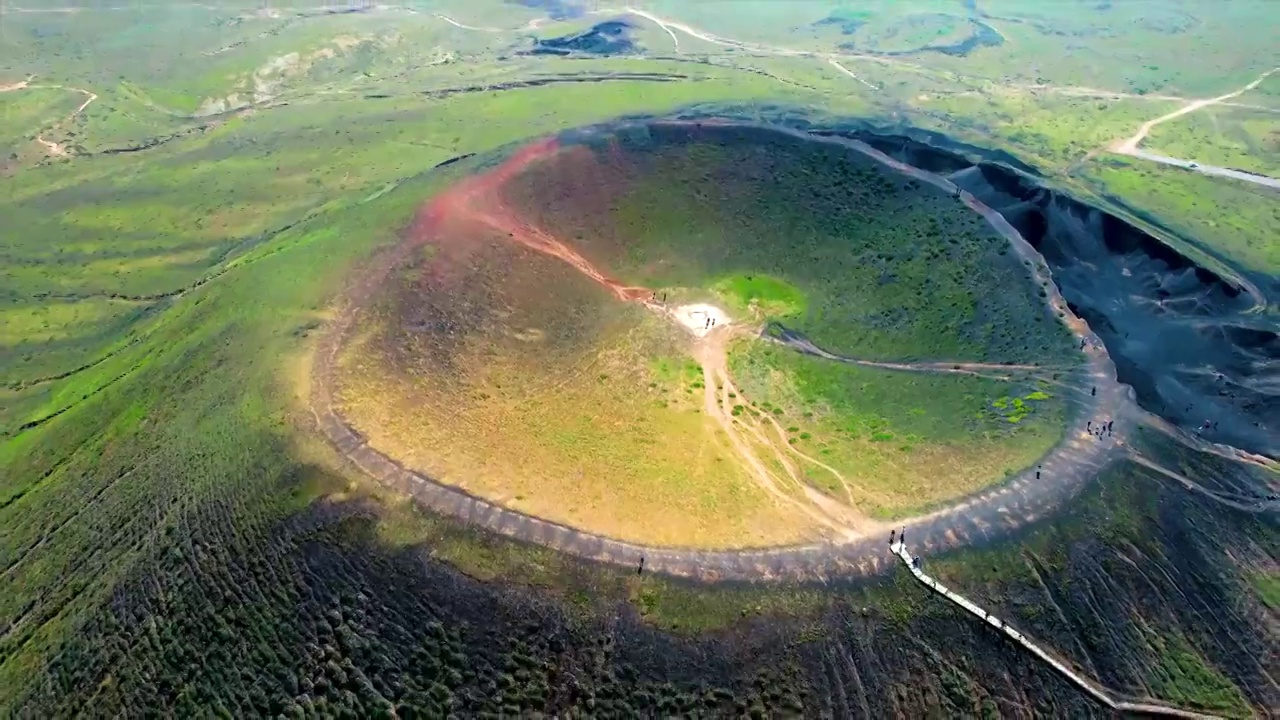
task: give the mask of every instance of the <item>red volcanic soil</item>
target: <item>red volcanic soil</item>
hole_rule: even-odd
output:
[[[447,271],[447,267],[467,256],[475,247],[475,229],[495,231],[512,241],[544,254],[561,259],[609,290],[623,301],[647,301],[653,296],[652,291],[644,287],[626,286],[603,272],[564,242],[512,210],[503,197],[503,188],[535,162],[555,157],[562,149],[556,138],[548,138],[524,147],[491,171],[468,178],[436,197],[420,210],[410,230],[409,241],[417,243],[430,242],[445,254],[446,263],[434,263],[438,271]]]

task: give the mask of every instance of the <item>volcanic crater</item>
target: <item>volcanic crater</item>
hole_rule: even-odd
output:
[[[383,472],[451,490],[468,506],[635,545],[711,550],[864,544],[907,518],[926,518],[1020,474],[1067,441],[1066,428],[1086,406],[1084,354],[1011,244],[961,201],[849,147],[778,131],[717,123],[653,122],[592,129],[536,142],[429,200],[361,299],[333,352],[332,403],[335,419]]]

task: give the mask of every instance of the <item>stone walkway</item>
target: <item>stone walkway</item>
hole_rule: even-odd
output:
[[[902,560],[915,579],[932,591],[952,602],[1017,643],[1096,700],[1110,709],[1119,712],[1205,720],[1218,717],[1155,704],[1126,702],[1113,699],[1110,693],[1090,679],[1078,673],[1064,662],[1053,656],[1025,635],[925,573],[917,564],[901,539],[890,544],[891,552]]]

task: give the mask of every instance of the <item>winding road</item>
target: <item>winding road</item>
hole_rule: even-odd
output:
[[[1232,92],[1213,98],[1194,100],[1174,111],[1143,123],[1132,136],[1115,142],[1107,148],[1110,152],[1191,170],[1202,174],[1244,181],[1280,190],[1280,180],[1259,174],[1205,164],[1190,160],[1176,158],[1143,150],[1139,146],[1156,126],[1203,108],[1224,103],[1244,93],[1254,89],[1275,72],[1280,71],[1280,66],[1263,73],[1250,83]]]
[[[72,121],[78,116],[92,103],[98,99],[98,95],[90,91],[81,88],[59,85],[36,85],[31,83],[35,76],[29,76],[26,80],[11,84],[0,86],[0,92],[8,92],[29,89],[56,89],[79,93],[86,96],[86,100],[67,116],[36,136],[35,141],[43,146],[49,155],[57,157],[70,155],[68,151],[58,143],[45,138],[43,134],[58,129]]]

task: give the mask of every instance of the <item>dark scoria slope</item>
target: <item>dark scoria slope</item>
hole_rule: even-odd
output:
[[[535,47],[527,54],[538,55],[554,55],[563,56],[579,53],[594,55],[617,55],[630,53],[635,50],[635,44],[630,40],[631,23],[625,20],[613,20],[596,24],[584,32],[548,39],[535,41]]]
[[[1212,441],[1275,457],[1280,456],[1280,340],[1273,317],[1251,312],[1255,301],[1239,288],[1123,220],[1037,184],[1031,177],[994,162],[974,162],[960,153],[899,136],[853,133],[857,138],[907,163],[945,175],[1007,218],[1045,258],[1064,297],[1104,340],[1119,370],[1119,380],[1134,387],[1141,406]]]

